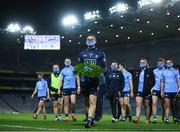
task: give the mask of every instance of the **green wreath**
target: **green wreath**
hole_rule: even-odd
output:
[[[93,64],[85,63],[82,63],[78,64],[74,66],[75,72],[77,75],[84,76],[91,78],[95,78],[98,77],[104,73],[104,71],[100,66]]]

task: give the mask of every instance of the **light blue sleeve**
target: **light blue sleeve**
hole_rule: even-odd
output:
[[[165,81],[164,72],[163,70],[160,75],[160,79],[164,82]]]
[[[64,77],[63,70],[64,72],[63,68],[60,73],[60,76],[63,80]]]
[[[48,88],[48,85],[46,79],[45,82],[45,87]]]
[[[133,74],[129,73],[129,80],[132,80],[132,75]]]
[[[177,79],[180,79],[180,74],[178,70],[176,70],[176,74],[175,74]]]

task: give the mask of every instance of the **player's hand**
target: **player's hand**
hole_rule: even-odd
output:
[[[164,97],[164,93],[162,91],[161,93],[161,97],[163,98]]]
[[[80,86],[77,90],[77,95],[80,95],[81,90],[80,92]]]
[[[58,90],[58,94],[61,95],[62,91],[60,90]]]
[[[33,93],[31,96],[31,99],[35,98],[34,97]]]
[[[151,88],[151,94],[153,92],[154,88],[155,87]]]
[[[178,88],[177,95],[176,95],[177,97],[180,93],[180,88]]]
[[[132,91],[130,94],[131,99],[132,98],[134,97],[134,93]]]
[[[48,95],[47,100],[50,100],[50,96],[49,97]]]

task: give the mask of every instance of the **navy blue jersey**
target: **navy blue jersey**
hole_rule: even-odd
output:
[[[88,48],[85,50],[81,52],[80,53],[78,58],[78,62],[81,63],[86,63],[95,64],[99,66],[105,70],[105,71],[107,70],[106,57],[103,51],[99,50],[95,47],[96,48]]]
[[[122,92],[122,91],[124,87],[124,81],[125,83],[124,78],[124,77],[123,73],[119,70],[114,71],[110,70],[109,70],[106,75],[106,90],[107,94],[109,92],[118,92],[116,91]]]

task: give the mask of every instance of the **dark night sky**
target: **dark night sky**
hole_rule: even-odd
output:
[[[84,13],[88,11],[91,11],[97,9],[104,13],[102,14],[107,14],[108,9],[119,0],[2,0],[0,6],[0,28],[5,27],[11,22],[17,22],[22,25],[28,24],[33,25],[35,29],[39,29],[37,30],[42,32],[51,31],[56,31],[60,28],[62,19],[65,15],[73,13],[82,19]],[[128,3],[134,5],[136,0],[124,0]]]

